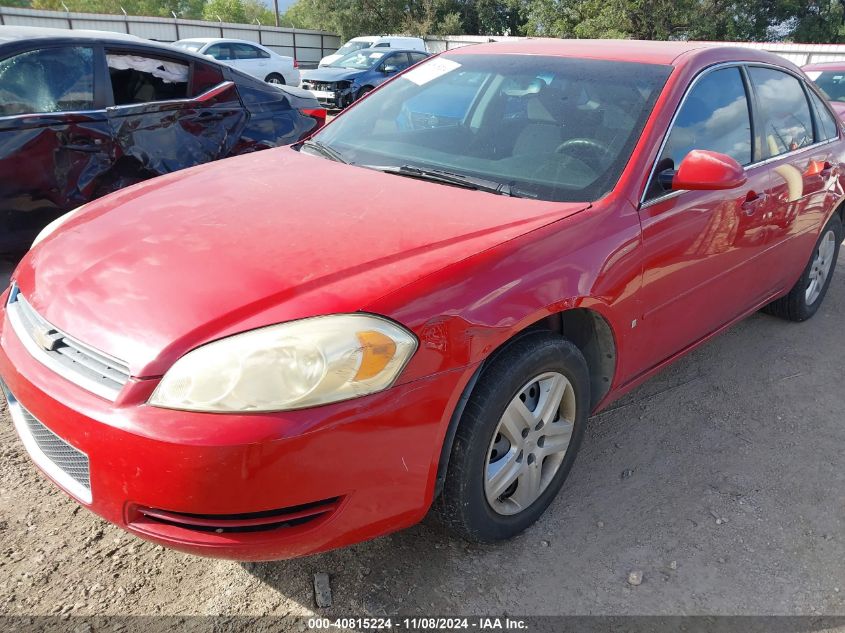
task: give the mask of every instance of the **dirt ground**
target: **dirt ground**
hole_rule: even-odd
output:
[[[324,615],[467,614],[845,614],[845,419],[843,415],[842,359],[845,355],[845,286],[841,269],[820,312],[809,322],[794,325],[761,314],[748,319],[591,420],[583,448],[565,488],[540,523],[512,542],[490,547],[471,546],[445,536],[427,524],[365,544],[311,558],[263,564],[244,564],[190,557],[135,539],[79,507],[38,473],[18,441],[4,409],[0,416],[0,614],[305,614],[315,611]],[[325,610],[315,608],[312,580],[317,571],[330,574],[334,604]],[[632,586],[625,581],[630,571],[642,571],[642,585]]]

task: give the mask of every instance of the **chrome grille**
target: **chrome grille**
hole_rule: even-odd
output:
[[[96,350],[59,330],[40,316],[24,298],[17,289],[13,287],[7,307],[7,314],[16,334],[34,357],[67,379],[103,397],[114,400],[131,375],[129,369],[125,363]]]
[[[16,429],[24,445],[34,462],[62,487],[85,503],[90,503],[92,499],[91,492],[89,462],[88,456],[61,438],[42,423],[20,404],[0,381],[0,388],[6,396],[10,413]]]

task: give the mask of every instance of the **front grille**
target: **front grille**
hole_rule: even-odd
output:
[[[91,494],[89,460],[87,455],[70,444],[53,432],[22,406],[0,381],[0,387],[6,397],[11,417],[20,438],[34,462],[62,487],[85,503],[91,503]]]
[[[129,379],[130,373],[127,364],[94,349],[59,330],[38,314],[14,286],[7,307],[7,312],[13,328],[20,339],[34,357],[67,379],[103,397],[114,400],[119,392]]]

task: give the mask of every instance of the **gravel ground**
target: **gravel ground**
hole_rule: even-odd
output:
[[[40,475],[24,453],[4,409],[0,415],[0,614],[247,614],[473,614],[505,612],[519,614],[845,614],[845,429],[842,416],[841,359],[845,352],[840,315],[845,314],[845,289],[840,271],[820,312],[806,324],[791,324],[761,314],[748,319],[592,419],[580,454],[567,484],[544,518],[520,538],[497,546],[479,547],[446,537],[429,524],[340,551],[293,561],[249,565],[191,557],[135,539],[79,507]],[[334,606],[317,609],[312,581],[316,572],[330,575]]]

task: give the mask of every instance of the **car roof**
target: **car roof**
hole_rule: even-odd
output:
[[[389,53],[400,52],[429,54],[424,51],[421,51],[417,49],[412,49],[388,47],[370,47],[368,48],[359,49],[347,55],[351,55],[372,52]]]
[[[736,46],[726,46],[718,43],[690,41],[603,40],[536,38],[485,43],[448,50],[448,55],[495,54],[528,54],[596,59],[615,61],[627,61],[678,66],[700,58],[710,58],[715,62],[731,60],[742,61],[756,61],[797,68],[780,56],[758,49]]]
[[[184,38],[177,41],[180,42],[191,42],[207,44],[208,43],[241,43],[262,46],[260,43],[253,41],[234,38],[215,38],[209,37],[207,38]]]
[[[821,62],[813,63],[802,66],[802,70],[831,70],[835,71],[840,70],[845,70],[845,61],[835,61],[831,62]]]
[[[149,41],[133,35],[109,31],[91,30],[75,30],[41,27],[15,26],[0,26],[0,43],[32,39],[40,39],[89,40],[146,43]]]

